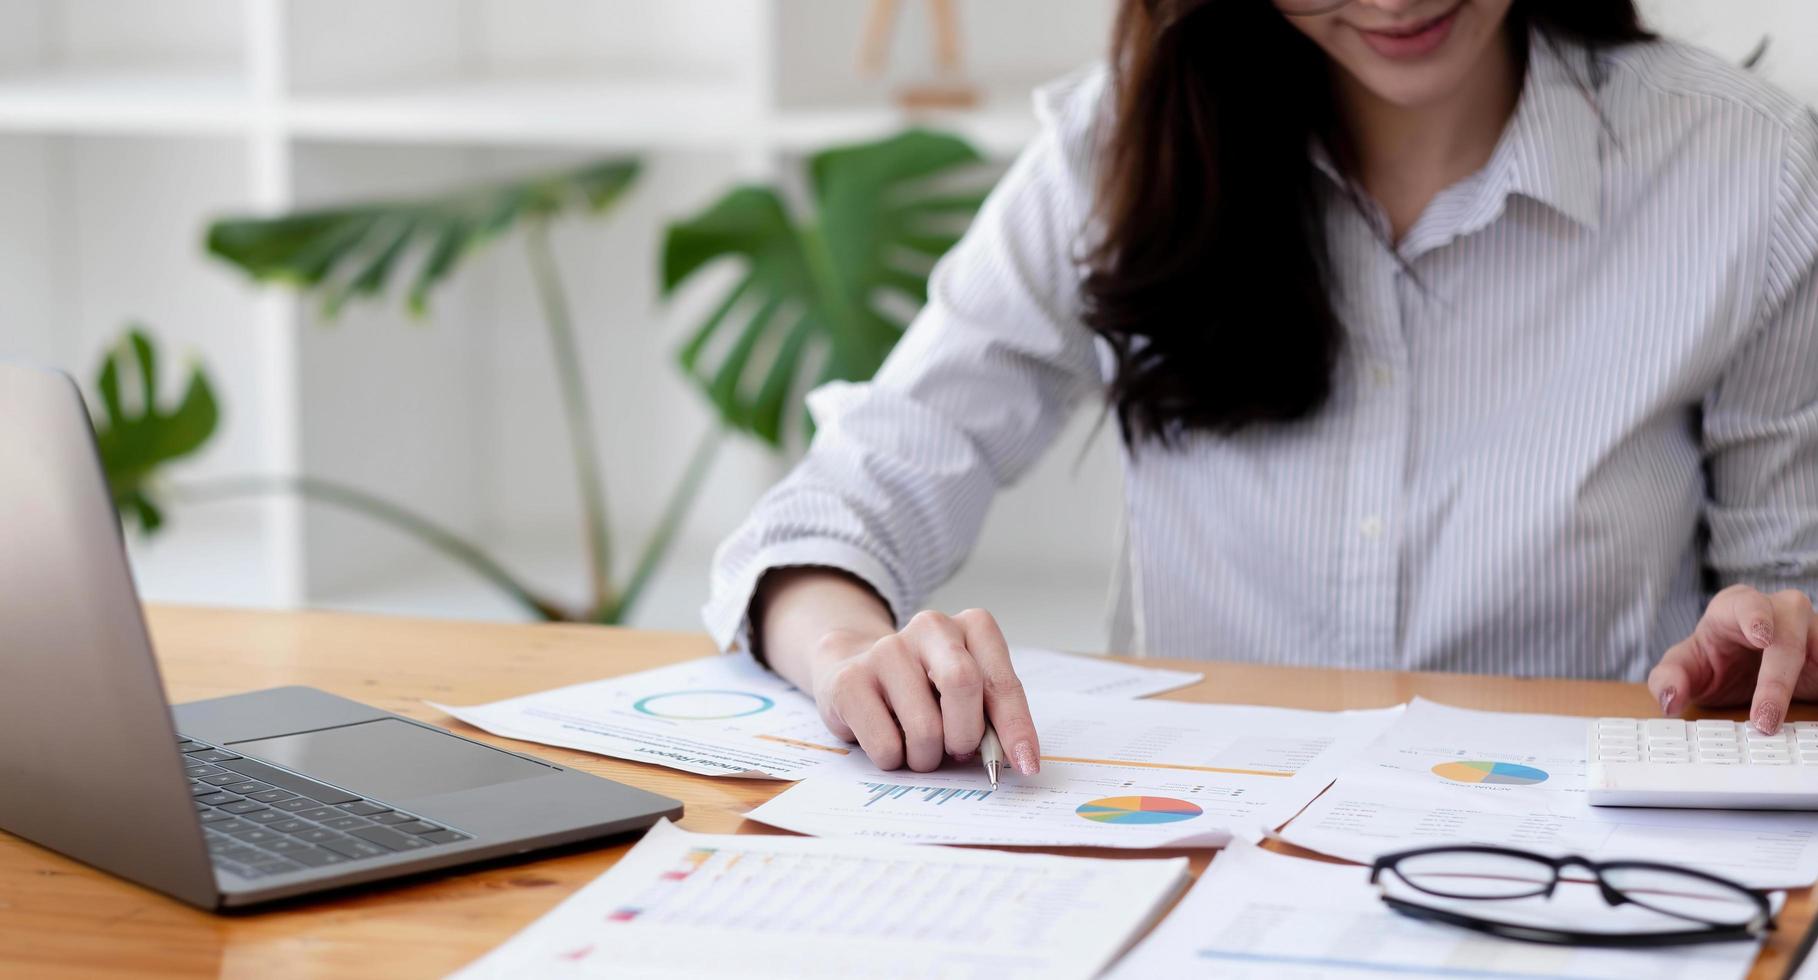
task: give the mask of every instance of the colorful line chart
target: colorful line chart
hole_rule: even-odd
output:
[[[1487,760],[1446,761],[1433,766],[1431,770],[1435,775],[1453,782],[1522,786],[1533,785],[1546,781],[1549,777],[1548,771],[1530,766],[1513,763]]]
[[[666,692],[648,695],[634,702],[633,709],[648,716],[674,720],[722,720],[750,716],[769,710],[775,706],[775,701],[767,696],[747,691],[703,689]]]
[[[1192,802],[1166,797],[1140,796],[1125,796],[1096,799],[1081,805],[1075,811],[1080,817],[1100,823],[1117,824],[1166,824],[1192,819],[1203,814],[1202,808]]]

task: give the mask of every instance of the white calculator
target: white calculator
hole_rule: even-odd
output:
[[[1738,809],[1818,809],[1818,722],[1788,722],[1775,735],[1765,735],[1746,722],[1706,720],[1599,718],[1588,725],[1588,800],[1592,805]]]

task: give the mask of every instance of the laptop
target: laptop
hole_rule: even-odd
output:
[[[0,829],[201,908],[226,910],[621,834],[682,814],[675,800],[481,743],[317,689],[283,687],[173,706],[167,705],[86,408],[72,379],[56,371],[0,362]]]

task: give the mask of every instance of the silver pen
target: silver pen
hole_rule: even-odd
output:
[[[999,768],[1004,762],[1002,746],[994,729],[987,721],[979,749],[980,757],[986,769],[993,790],[997,789]]]

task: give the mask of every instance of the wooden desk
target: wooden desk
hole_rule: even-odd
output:
[[[0,976],[177,976],[395,978],[439,976],[471,961],[541,915],[618,860],[628,844],[369,890],[272,911],[228,917],[206,914],[0,833]],[[480,734],[422,704],[422,699],[472,704],[708,655],[712,649],[705,636],[570,626],[518,626],[391,619],[316,613],[280,614],[161,608],[150,615],[171,700],[190,700],[285,684],[307,684],[681,799],[686,805],[685,828],[705,832],[765,832],[740,815],[785,787],[777,782],[702,777]],[[1416,695],[1469,707],[1558,713],[1646,715],[1655,707],[1638,685],[1181,663],[1207,674],[1206,682],[1168,696],[1190,701],[1255,703],[1321,709],[1376,707],[1400,703]],[[1779,980],[1787,956],[1813,915],[1810,891],[1795,894],[1753,976]],[[1205,852],[1181,852],[1193,857],[1196,874],[1208,860]]]

